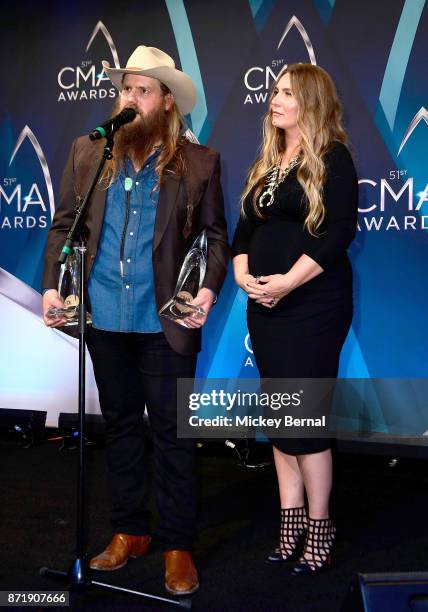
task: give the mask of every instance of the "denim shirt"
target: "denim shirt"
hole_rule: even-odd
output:
[[[156,307],[152,261],[152,246],[155,220],[159,191],[151,192],[157,180],[155,169],[156,159],[160,151],[156,151],[146,161],[143,167],[136,174],[131,162],[127,160],[118,177],[108,190],[106,201],[106,209],[96,258],[89,279],[88,290],[91,307],[93,326],[99,329],[118,332],[131,332],[156,333],[162,330]],[[129,192],[129,212],[126,230],[126,187]],[[121,247],[122,243],[123,254],[121,267]]]

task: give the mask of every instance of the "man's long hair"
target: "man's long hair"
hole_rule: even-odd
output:
[[[157,190],[164,181],[166,171],[181,176],[185,170],[185,161],[182,152],[182,147],[186,139],[181,133],[185,124],[185,120],[174,100],[173,106],[167,111],[158,111],[155,117],[156,133],[146,133],[142,130],[143,137],[140,142],[142,159],[147,157],[156,141],[161,141],[162,145],[156,161],[155,171],[158,179],[154,189]],[[104,188],[108,188],[117,178],[124,164],[127,151],[133,139],[137,145],[138,131],[135,137],[127,137],[127,133],[132,124],[123,126],[116,135],[114,154],[113,159],[107,160],[99,182]],[[160,82],[161,91],[163,96],[171,93],[168,87]],[[118,100],[114,107],[112,115],[114,116],[118,110]]]
[[[287,72],[290,76],[291,88],[299,106],[297,123],[301,137],[301,160],[297,172],[297,178],[304,192],[307,205],[307,212],[304,224],[309,233],[315,236],[325,217],[325,207],[323,201],[323,188],[326,173],[324,156],[334,140],[347,144],[347,137],[342,125],[342,107],[334,84],[328,73],[321,68],[310,64],[291,64],[280,73],[275,83],[269,98],[269,108],[263,120],[263,135],[259,155],[250,168],[241,198],[241,211],[248,195],[254,189],[252,201],[255,214],[259,217],[264,218],[257,205],[257,201],[266,183],[266,177],[276,164],[278,164],[285,149],[284,131],[272,125],[271,101],[279,80]]]

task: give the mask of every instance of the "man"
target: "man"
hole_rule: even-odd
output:
[[[198,576],[191,554],[195,519],[194,440],[177,439],[176,394],[177,377],[194,377],[197,353],[200,349],[200,330],[223,283],[229,254],[220,180],[219,155],[212,150],[189,142],[180,135],[183,128],[182,115],[189,113],[195,104],[195,88],[190,78],[176,68],[172,58],[157,48],[139,46],[129,58],[126,68],[113,68],[103,61],[105,71],[120,93],[114,114],[126,107],[132,107],[138,114],[133,121],[119,129],[115,136],[114,159],[108,162],[90,203],[85,222],[87,261],[88,293],[93,323],[87,342],[93,363],[102,412],[106,421],[107,459],[111,486],[113,538],[105,550],[89,562],[94,570],[114,570],[124,566],[129,558],[147,554],[150,541],[147,512],[143,509],[146,486],[143,456],[143,412],[146,405],[152,432],[158,507],[160,518],[159,532],[165,556],[165,587],[173,594],[190,594],[199,587]],[[93,143],[86,136],[75,140],[62,180],[59,203],[48,237],[45,258],[43,306],[47,326],[61,326],[63,320],[46,318],[49,307],[63,305],[56,290],[59,271],[57,260],[74,215],[75,206],[84,195],[103,150],[103,143]],[[181,265],[189,248],[202,229],[206,230],[208,241],[208,259],[204,283],[193,303],[202,307],[207,315],[197,318],[188,315],[180,325],[158,316],[158,311],[173,294]]]

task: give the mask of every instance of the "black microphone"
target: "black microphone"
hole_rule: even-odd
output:
[[[123,125],[133,121],[136,116],[136,111],[132,108],[126,107],[119,113],[114,117],[110,119],[104,123],[100,126],[96,127],[89,135],[90,140],[94,141],[102,138],[106,138],[107,136],[111,136]]]

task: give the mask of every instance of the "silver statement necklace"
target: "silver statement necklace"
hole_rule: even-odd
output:
[[[275,192],[278,187],[285,179],[291,171],[300,161],[300,155],[298,154],[291,158],[286,168],[282,171],[280,166],[281,160],[278,162],[267,176],[267,181],[264,190],[257,201],[260,208],[271,206],[274,200]]]

